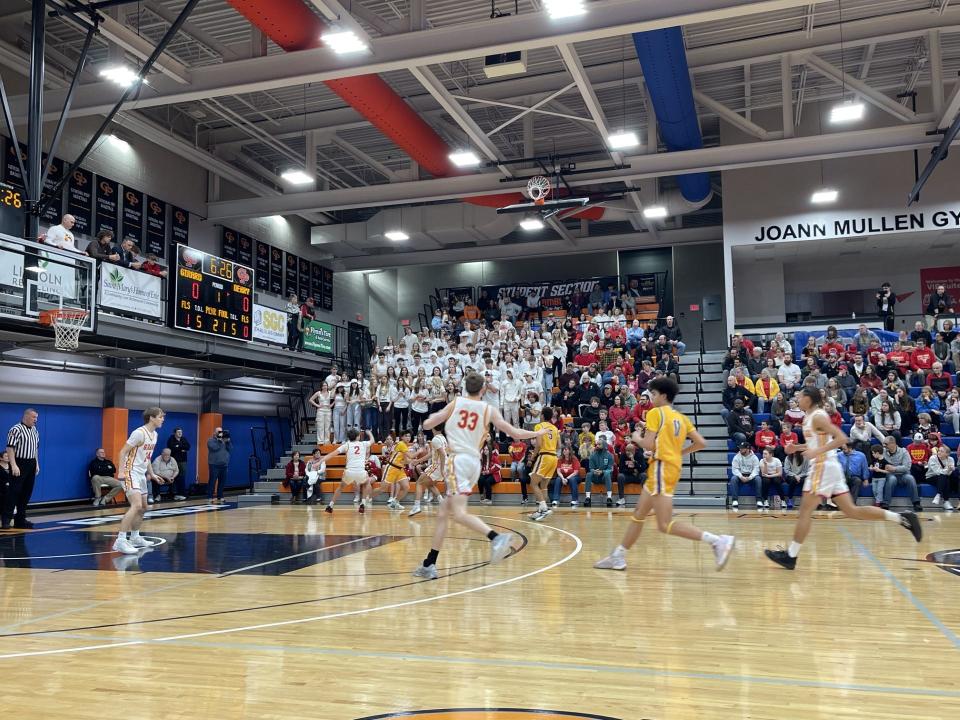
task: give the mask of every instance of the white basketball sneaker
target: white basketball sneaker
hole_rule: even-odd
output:
[[[112,547],[113,551],[128,555],[136,554],[139,550],[127,540],[118,537],[115,541]]]
[[[731,535],[721,535],[716,543],[712,546],[714,551],[716,563],[716,570],[719,571],[724,568],[735,546],[735,537]]]

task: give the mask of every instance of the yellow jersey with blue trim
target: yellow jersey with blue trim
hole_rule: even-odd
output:
[[[682,466],[682,454],[688,435],[695,431],[693,424],[685,415],[669,406],[651,408],[647,413],[646,422],[647,431],[656,433],[656,439],[653,454],[653,459],[665,465],[679,470]]]

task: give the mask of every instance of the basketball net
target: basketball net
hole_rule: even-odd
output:
[[[545,201],[550,194],[551,190],[551,184],[549,179],[544,176],[535,176],[528,181],[527,186],[527,195],[533,201],[535,205],[544,205]]]
[[[77,351],[79,344],[79,333],[88,315],[87,311],[81,310],[53,310],[41,314],[40,323],[52,325],[54,332],[54,346],[57,350],[66,351]]]

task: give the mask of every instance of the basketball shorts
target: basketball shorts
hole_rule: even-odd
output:
[[[437,483],[445,481],[445,475],[444,468],[439,465],[434,465],[432,464],[427,466],[423,473],[424,476]]]
[[[842,466],[836,461],[826,460],[819,463],[814,462],[804,483],[803,492],[817,495],[828,499],[834,496],[849,492]]]
[[[535,462],[532,470],[532,474],[550,480],[555,476],[558,462],[558,459],[556,455],[545,453],[538,456]]]
[[[480,476],[481,464],[479,456],[448,453],[447,460],[448,469],[447,492],[451,495],[470,495]]]
[[[351,486],[363,484],[367,481],[367,475],[365,471],[345,470],[342,476],[341,482],[346,485]]]
[[[650,462],[647,474],[647,479],[644,485],[644,489],[652,495],[663,495],[669,497],[673,496],[681,474],[681,468],[675,466],[667,465],[655,459]]]
[[[150,495],[150,485],[146,478],[146,474],[135,470],[131,470],[127,478],[124,482],[124,489],[125,493],[134,492],[144,495]]]
[[[388,466],[387,470],[383,477],[383,483],[392,484],[409,478],[405,469],[399,469],[392,466]]]

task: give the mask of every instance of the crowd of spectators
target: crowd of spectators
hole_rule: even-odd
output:
[[[113,231],[103,228],[97,234],[95,239],[89,242],[83,252],[90,257],[102,262],[107,262],[124,267],[140,271],[160,277],[167,277],[168,271],[154,254],[144,254],[133,239],[129,237],[122,240],[119,245],[115,241]],[[65,251],[81,253],[72,230],[76,221],[73,215],[65,214],[57,225],[52,226],[38,238],[41,242]]]
[[[317,443],[342,443],[349,428],[369,429],[378,441],[391,445],[402,432],[411,431],[415,446],[428,442],[421,431],[423,421],[463,391],[462,382],[471,369],[486,377],[483,398],[513,424],[531,427],[540,421],[544,407],[553,407],[554,422],[561,430],[561,460],[551,488],[551,501],[558,503],[562,488],[568,488],[573,506],[580,504],[580,474],[603,488],[607,505],[624,504],[625,485],[644,480],[648,459],[630,440],[631,431],[642,426],[651,403],[645,389],[652,378],[668,375],[680,380],[679,356],[684,350],[682,331],[673,316],[650,324],[628,317],[623,310],[633,296],[624,287],[619,295],[613,287],[580,297],[573,303],[574,316],[551,317],[536,303],[503,296],[495,303],[482,295],[474,306],[467,297],[454,298],[450,307],[439,309],[428,326],[417,333],[407,326],[399,339],[388,338],[373,351],[368,372],[358,371],[349,376],[334,367],[308,401],[317,411]],[[485,449],[481,488],[482,501],[490,501],[492,488],[503,476],[500,467],[510,467],[510,477],[521,482],[523,504],[527,502],[527,485],[535,451],[524,442],[508,445],[503,435]],[[592,504],[590,482],[583,489],[583,505]]]
[[[927,322],[917,322],[911,332],[903,332],[887,351],[876,334],[861,323],[855,336],[843,338],[833,325],[819,338],[811,336],[796,358],[791,343],[779,332],[763,346],[736,334],[722,364],[724,384],[721,411],[735,455],[731,463],[728,497],[735,508],[742,487],[751,488],[760,509],[783,502],[788,509],[808,470],[801,454],[786,455],[785,447],[802,441],[802,414],[794,395],[805,386],[819,388],[831,420],[846,431],[850,442],[838,455],[855,501],[865,487],[872,487],[875,503],[887,508],[897,487],[905,487],[916,510],[921,509],[919,485],[927,483],[937,488],[933,504],[953,509],[949,500],[957,491],[957,464],[943,438],[960,435],[960,398],[955,375],[960,359],[960,339],[952,321],[938,317],[953,306],[941,287],[928,308]]]

